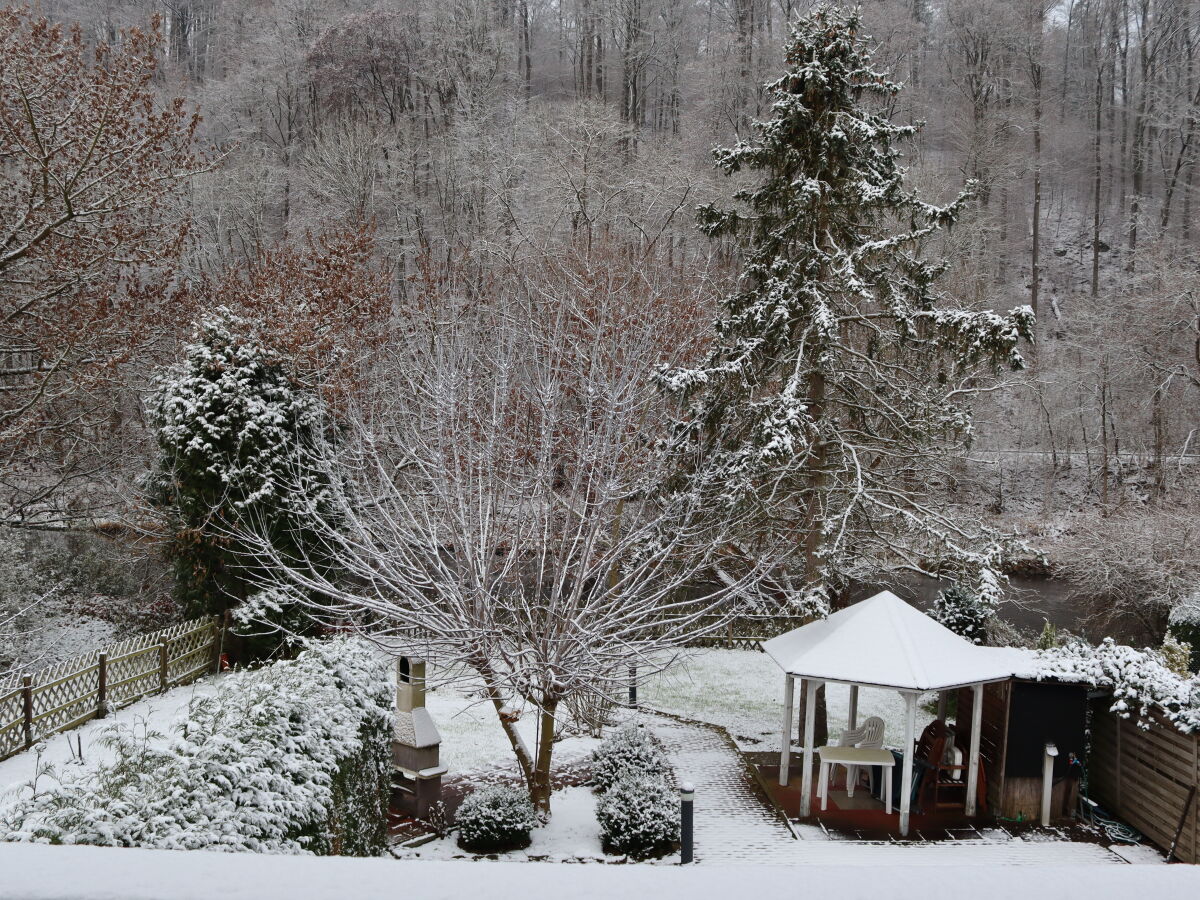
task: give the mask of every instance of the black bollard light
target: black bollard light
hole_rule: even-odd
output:
[[[691,782],[685,782],[680,785],[681,809],[681,826],[680,835],[681,851],[681,865],[691,863],[693,859],[693,815],[695,787]]]

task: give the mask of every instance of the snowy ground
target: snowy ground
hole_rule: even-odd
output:
[[[647,678],[639,683],[639,701],[654,709],[722,726],[727,730],[744,750],[777,749],[781,727],[784,681],[780,668],[765,653],[745,650],[704,649],[692,651],[686,659],[664,672]],[[896,691],[862,688],[859,695],[859,721],[873,715],[882,717],[886,724],[885,743],[896,746],[903,742],[905,705]],[[845,727],[848,714],[849,690],[846,686],[828,685],[826,691],[830,739],[835,739]],[[934,717],[919,706],[917,716],[917,734]],[[922,703],[934,696],[922,697]]]
[[[589,787],[568,787],[553,793],[551,801],[552,816],[547,824],[534,830],[531,836],[531,844],[528,848],[499,855],[499,858],[514,861],[539,860],[562,862],[612,860],[603,853],[595,812],[596,798]],[[475,857],[458,847],[455,837],[449,836],[412,848],[398,848],[392,852],[404,859],[442,860]]]
[[[780,867],[710,866],[531,866],[482,861],[410,861],[399,872],[395,861],[345,858],[290,857],[219,853],[0,844],[0,898],[7,900],[105,900],[261,900],[274,897],[302,897],[306,900],[337,900],[407,896],[438,900],[479,896],[494,900],[598,900],[616,897],[650,897],[660,900],[727,900],[748,894],[766,897],[814,896],[863,900],[885,896],[890,900],[927,900],[931,893],[968,894],[974,900],[1010,900],[1015,897],[1085,900],[1139,896],[1165,900],[1189,900],[1200,894],[1200,869],[1193,866],[1007,866],[1002,864],[958,865],[938,870],[893,863],[885,870],[865,871],[851,864],[806,864],[802,870]]]
[[[441,734],[440,760],[448,769],[448,777],[453,779],[478,780],[483,776],[491,778],[517,773],[515,758],[510,744],[500,726],[495,709],[490,702],[481,700],[466,689],[455,686],[447,686],[428,692],[425,705]],[[600,741],[585,736],[567,736],[554,746],[555,767],[559,768],[585,761]],[[518,729],[531,750],[536,744],[539,718],[526,710],[518,722]]]
[[[11,801],[34,779],[40,768],[44,774],[48,765],[52,770],[78,764],[81,744],[83,764],[90,766],[111,757],[111,752],[100,744],[98,739],[109,726],[118,723],[139,728],[144,724],[155,731],[168,735],[172,723],[186,711],[192,698],[215,694],[217,680],[213,678],[205,678],[192,684],[176,688],[164,694],[154,695],[126,707],[102,720],[93,720],[74,730],[49,737],[36,745],[34,750],[23,752],[0,762],[0,807]],[[43,748],[39,755],[36,748]],[[41,777],[50,777],[48,772]]]

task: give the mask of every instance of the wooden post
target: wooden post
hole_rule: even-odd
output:
[[[168,649],[166,642],[158,645],[159,649],[160,677],[160,691],[164,692],[169,688]]]
[[[781,744],[781,753],[779,771],[779,782],[781,786],[786,786],[789,780],[790,746],[793,708],[794,704],[794,678],[789,674],[785,674],[785,688],[784,711]]]
[[[977,814],[978,774],[981,724],[984,684],[972,685],[973,697],[968,767],[967,792],[965,807],[965,813],[969,818]]]
[[[910,822],[913,764],[915,733],[916,693],[903,693],[906,705],[905,730],[905,739],[900,801],[900,830],[901,836],[907,836]]]
[[[938,720],[945,721],[947,712],[948,700],[948,692],[943,690],[938,692],[936,717]]]
[[[859,685],[851,685],[849,691],[848,730],[854,730],[857,726],[857,720],[859,693]]]
[[[32,675],[23,675],[22,680],[23,730],[25,749],[32,747],[33,719]]]
[[[223,640],[223,618],[219,615],[215,615],[213,622],[214,627],[213,638],[213,674],[219,674]]]
[[[801,796],[800,813],[801,817],[808,817],[811,812],[812,772],[814,748],[816,701],[816,694],[822,682],[812,679],[806,679],[803,683],[806,701],[805,710],[805,735],[803,753],[803,769],[801,783]]]
[[[97,711],[96,718],[105,718],[107,711],[108,653],[100,653],[98,661]]]

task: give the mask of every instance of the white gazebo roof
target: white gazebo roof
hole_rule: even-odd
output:
[[[1012,668],[1005,659],[967,641],[887,590],[866,600],[765,642],[763,648],[787,674],[807,678],[908,691],[940,690],[1011,678]]]

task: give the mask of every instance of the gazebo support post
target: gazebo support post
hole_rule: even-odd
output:
[[[858,703],[859,695],[859,685],[851,685],[849,691],[848,730],[854,730],[857,726]]]
[[[967,787],[967,794],[965,806],[965,814],[969,817],[975,816],[977,811],[978,768],[982,711],[984,688],[984,684],[976,684],[972,686],[973,696]]]
[[[904,754],[901,787],[899,823],[901,836],[907,836],[909,829],[910,820],[915,732],[916,703],[917,695],[912,692],[904,692],[906,707]]]
[[[806,700],[805,713],[805,735],[803,753],[803,769],[801,783],[800,817],[807,817],[811,814],[812,784],[816,705],[816,694],[821,682],[814,679],[804,679],[802,684]]]
[[[790,749],[793,709],[794,705],[794,678],[789,674],[785,674],[784,706],[779,773],[779,782],[781,786],[786,786],[789,779]]]
[[[948,703],[948,691],[938,691],[937,709],[936,712],[936,719],[945,721]]]

